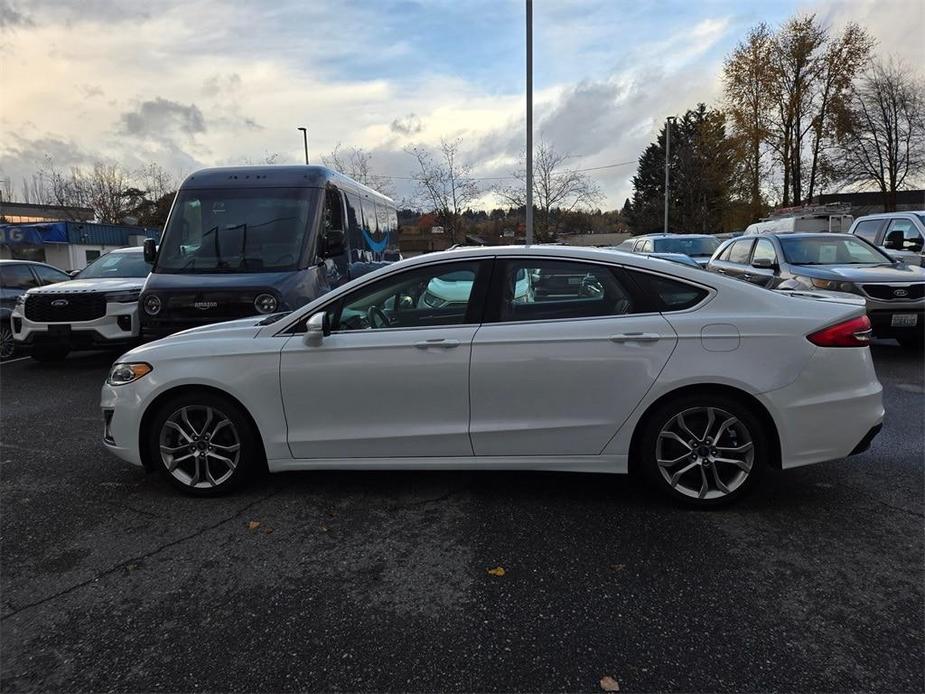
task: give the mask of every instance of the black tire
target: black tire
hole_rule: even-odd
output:
[[[726,395],[690,394],[672,399],[661,404],[646,417],[638,451],[641,458],[641,469],[648,483],[662,493],[675,500],[697,508],[715,508],[734,502],[755,488],[772,457],[771,438],[766,426],[755,413],[752,406],[741,400]],[[702,433],[707,427],[710,407],[714,413],[714,431],[720,430],[720,438],[712,444],[745,445],[746,436],[752,440],[750,466],[740,481],[739,476],[744,472],[739,466],[715,462],[716,457],[744,458],[748,453],[726,453],[709,450],[707,458],[698,458],[699,464],[689,454],[691,441],[679,442],[669,435],[678,425],[677,416],[682,413],[690,431],[707,439]],[[673,466],[660,465],[657,456],[660,433],[667,428],[662,451],[664,456],[670,445],[675,447],[663,460],[673,460],[678,454],[687,456]],[[706,499],[691,495],[690,482],[695,482],[694,487],[700,486],[701,474],[706,475],[709,485],[717,488],[708,492]],[[674,487],[667,478],[692,464],[691,469],[677,480]],[[727,414],[735,418],[738,422],[721,431],[721,424],[728,419]],[[728,493],[721,491],[714,483],[716,476],[729,487]],[[696,455],[711,446],[698,444],[691,452]]]
[[[17,346],[14,339],[11,324],[7,319],[0,323],[0,359],[9,359],[14,357],[17,352]]]
[[[258,432],[243,409],[231,399],[209,391],[188,391],[164,401],[149,420],[142,437],[149,461],[175,487],[188,495],[204,497],[222,495],[237,489],[256,473],[265,468],[263,451]],[[166,422],[187,407],[194,434],[206,432],[209,428],[201,425],[205,420],[204,408],[213,410],[213,428],[221,415],[231,422],[239,448],[235,466],[233,470],[204,450],[194,458],[177,463],[173,473],[161,450],[161,436],[167,426],[166,443],[178,443],[183,446],[192,443],[202,446],[202,436],[195,442],[188,442],[177,433],[175,428]],[[226,437],[222,441],[223,446],[218,444],[219,435],[212,441],[224,456],[228,456],[227,445],[233,440]],[[195,475],[200,475],[200,483],[193,487],[190,483],[196,479]],[[228,431],[226,426],[221,428],[221,436],[226,436]],[[181,452],[185,456],[192,448]],[[175,434],[177,440],[170,440]]]
[[[925,335],[911,335],[896,338],[900,345],[905,349],[911,351],[923,351],[925,348]]]
[[[31,357],[35,360],[41,362],[57,362],[62,361],[67,357],[70,352],[69,347],[45,346],[36,346],[32,348]]]

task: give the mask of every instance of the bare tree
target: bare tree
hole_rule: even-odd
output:
[[[920,78],[903,64],[891,60],[873,66],[850,93],[842,118],[839,148],[839,163],[846,182],[858,185],[876,185],[882,193],[885,211],[896,210],[896,193],[925,173],[925,88]]]
[[[557,235],[562,218],[574,211],[591,208],[604,197],[599,188],[588,175],[565,165],[571,156],[557,151],[554,147],[544,141],[540,141],[535,150],[533,164],[533,203],[538,213],[536,231],[538,241],[551,241]],[[518,208],[526,205],[526,177],[525,166],[521,166],[512,175],[518,181],[517,185],[500,187],[495,191],[512,206]]]
[[[446,231],[455,244],[465,242],[462,224],[462,213],[482,194],[476,182],[471,175],[471,166],[460,161],[459,154],[461,139],[451,140],[442,139],[437,153],[418,145],[410,146],[404,150],[415,158],[418,167],[412,176],[417,188],[418,203],[422,207],[436,212]]]
[[[371,166],[372,154],[363,148],[355,147],[344,148],[339,142],[328,156],[322,155],[322,161],[326,167],[332,168],[377,191],[390,197],[394,197],[394,189],[390,178],[373,173]]]

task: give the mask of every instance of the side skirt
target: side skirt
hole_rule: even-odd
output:
[[[627,457],[623,455],[582,455],[578,456],[484,456],[428,458],[417,457],[407,458],[337,458],[315,459],[268,459],[268,467],[271,472],[302,470],[442,470],[527,470],[589,472],[627,474]]]

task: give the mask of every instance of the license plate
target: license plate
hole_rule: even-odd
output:
[[[917,324],[918,314],[893,314],[891,318],[891,327],[915,327]]]

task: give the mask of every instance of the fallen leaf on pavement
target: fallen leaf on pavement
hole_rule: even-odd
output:
[[[621,571],[625,568],[625,564],[610,564],[610,569],[616,572]]]
[[[264,533],[267,534],[271,534],[273,531],[273,529],[268,527],[264,529]]]
[[[505,569],[499,566],[494,568],[486,570],[489,575],[499,577],[504,576],[506,573]]]
[[[252,520],[248,522],[247,527],[252,530],[256,529],[256,528],[260,527],[261,523],[257,521]]]
[[[609,676],[603,676],[600,681],[600,686],[603,691],[616,692],[620,690],[619,684],[616,680]]]

